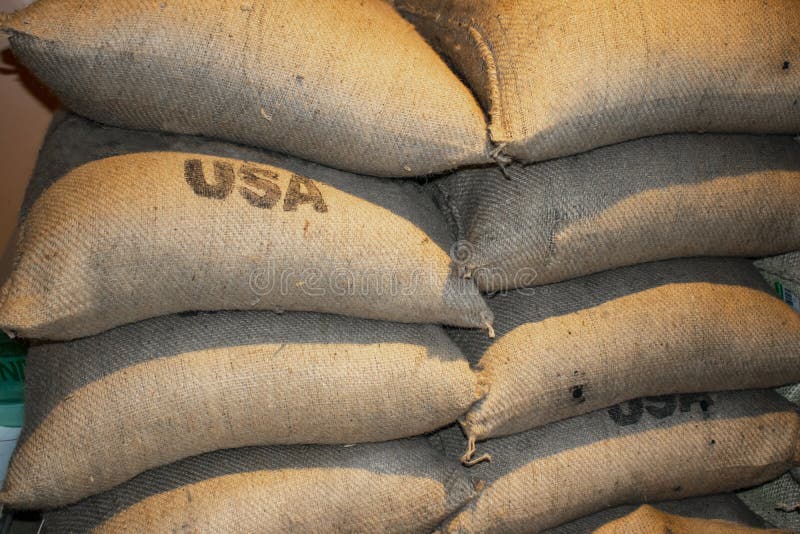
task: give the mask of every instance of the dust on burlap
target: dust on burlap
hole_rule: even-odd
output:
[[[474,494],[472,485],[459,469],[421,439],[349,447],[331,446],[294,446],[232,449],[199,456],[147,472],[120,486],[71,506],[45,515],[44,531],[62,534],[121,532],[129,533],[190,531],[195,532],[427,532],[469,500]]]
[[[700,256],[762,257],[800,249],[800,156],[800,144],[789,136],[703,135],[669,135],[633,141],[566,158],[526,166],[512,165],[503,172],[496,168],[463,170],[432,183],[432,188],[459,239],[458,260],[464,274],[473,277],[483,291],[491,291],[551,283],[621,266],[677,257]]]
[[[479,372],[483,397],[462,420],[467,436],[477,440],[519,432],[641,396],[772,387],[800,381],[800,316],[773,295],[748,259],[696,258],[656,262],[617,269],[555,284],[497,294],[488,300],[495,316],[496,339],[460,328],[447,330]]]
[[[179,2],[136,0],[122,4],[95,0],[41,0],[1,21],[15,55],[57,94],[66,107],[92,119],[122,127],[209,136],[271,149],[345,170],[379,176],[417,176],[489,161],[485,116],[472,94],[408,22],[383,0],[299,0],[288,3],[275,0],[235,2],[224,0],[186,0]]]
[[[553,0],[511,0],[481,3],[471,0],[393,0],[400,10],[463,76],[490,116],[490,136],[503,154],[522,161],[539,161],[579,153],[595,147],[662,133],[698,132],[798,134],[800,127],[800,6],[795,0],[739,0],[733,7],[729,0],[625,0],[573,1]]]
[[[0,327],[25,337],[66,339],[95,334],[116,326],[164,314],[195,310],[248,309],[314,311],[405,322],[440,323],[489,328],[491,316],[473,282],[459,278],[450,259],[451,238],[446,223],[428,193],[419,184],[354,175],[254,149],[182,137],[106,128],[72,116],[58,116],[46,140],[25,204],[15,268],[0,295]]]
[[[440,528],[442,532],[473,533],[536,533],[554,527],[609,507],[726,492],[774,479],[799,462],[800,417],[792,404],[773,392],[758,390],[726,393],[671,395],[636,400],[511,436],[489,440],[478,445],[478,454],[490,454],[492,459],[470,467],[470,477],[479,484],[479,496]],[[457,426],[434,436],[449,457],[459,458],[468,443]]]

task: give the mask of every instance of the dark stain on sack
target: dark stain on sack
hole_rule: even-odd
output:
[[[586,401],[586,399],[583,394],[583,389],[586,384],[582,384],[574,386],[570,389],[572,398],[578,403],[582,403]]]

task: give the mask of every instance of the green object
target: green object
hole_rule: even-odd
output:
[[[26,347],[7,337],[4,333],[0,332],[0,426],[13,427],[22,427],[24,412],[24,388]]]
[[[24,403],[20,401],[21,402],[0,402],[0,427],[11,427],[18,428],[22,426],[24,421]]]

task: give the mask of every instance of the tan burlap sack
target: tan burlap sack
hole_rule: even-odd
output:
[[[639,509],[627,516],[609,523],[594,531],[594,534],[742,534],[790,533],[788,531],[773,529],[766,529],[755,528],[727,521],[691,518],[666,513],[648,505],[643,505]]]
[[[739,135],[673,135],[633,141],[576,156],[532,165],[507,167],[508,180],[499,169],[467,169],[435,182],[432,187],[461,242],[458,258],[465,273],[474,277],[482,290],[491,291],[551,283],[607,269],[662,259],[691,256],[728,256],[759,257],[800,249],[800,144],[787,136],[760,137]]]
[[[490,440],[479,446],[479,454],[491,454],[491,460],[471,467],[470,477],[483,483],[478,497],[442,527],[444,533],[535,533],[609,507],[723,492],[773,479],[799,462],[800,417],[792,404],[771,391],[748,391],[731,393],[679,395],[637,400],[512,436]],[[458,457],[467,443],[458,428],[454,427],[437,435],[449,457]]]
[[[755,515],[733,494],[728,493],[670,501],[666,501],[644,506],[649,511],[645,513],[639,512],[636,505],[625,505],[607,509],[545,531],[546,534],[586,534],[597,531],[602,533],[602,528],[619,520],[618,525],[630,525],[637,517],[643,524],[643,530],[632,529],[627,531],[636,534],[649,534],[653,532],[665,534],[663,529],[658,530],[658,525],[661,520],[660,514],[670,517],[693,518],[689,523],[680,520],[672,526],[681,528],[686,525],[699,528],[705,524],[698,521],[708,521],[708,526],[713,527],[720,524],[756,529],[767,527],[766,523]],[[674,533],[691,534],[685,530],[678,530]],[[654,524],[654,530],[647,529]],[[621,519],[629,515],[631,519]]]
[[[0,294],[0,327],[20,336],[69,340],[149,317],[191,310],[250,309],[317,311],[393,321],[452,324],[471,327],[490,326],[491,315],[472,281],[461,279],[450,264],[451,236],[431,197],[418,184],[352,175],[294,159],[219,143],[208,145],[203,153],[186,152],[179,147],[201,143],[105,128],[61,118],[47,138],[30,196],[43,191],[24,216],[15,268]],[[81,156],[61,157],[78,139],[89,139]],[[76,166],[88,155],[110,152],[124,153]],[[137,151],[141,147],[160,145],[165,151]]]
[[[117,126],[210,136],[267,148],[346,170],[380,176],[417,176],[488,161],[485,116],[470,92],[408,22],[383,0],[247,0],[241,3],[224,0],[134,0],[123,3],[100,0],[41,0],[1,22],[15,55],[58,95],[67,107],[87,117]]]
[[[490,136],[502,152],[521,161],[538,161],[577,153],[596,147],[656,134],[686,132],[799,133],[800,123],[800,4],[795,0],[703,0],[597,0],[511,0],[496,2],[465,0],[393,0],[398,7],[449,60],[469,84],[491,117]]]
[[[462,420],[466,434],[476,440],[515,433],[642,396],[771,387],[800,381],[800,316],[772,295],[749,260],[696,258],[664,261],[617,269],[556,284],[498,294],[489,300],[495,316],[496,340],[465,330],[447,330],[478,370],[484,396]]]
[[[190,456],[223,448],[280,444],[345,444],[396,439],[423,434],[453,423],[478,397],[477,379],[462,354],[436,325],[407,325],[312,313],[224,312],[163,317],[115,329],[94,337],[31,347],[27,360],[25,427],[12,461],[0,501],[15,508],[57,507],[108,489],[148,469]]]
[[[449,462],[422,439],[350,447],[324,446],[266,447],[225,450],[192,458],[147,472],[120,486],[70,507],[44,515],[44,531],[59,534],[185,532],[217,534],[221,533],[346,532],[427,532],[473,497],[472,485],[453,463]]]
[[[788,304],[800,313],[800,251],[795,251],[785,254],[761,259],[755,262],[756,266],[778,295]]]

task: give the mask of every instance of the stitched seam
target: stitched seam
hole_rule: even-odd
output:
[[[488,40],[484,35],[477,25],[470,24],[468,28],[468,34],[475,44],[477,48],[488,77],[489,95],[489,99],[490,103],[488,113],[492,120],[489,130],[491,137],[493,133],[494,120],[500,120],[500,126],[504,133],[504,139],[491,139],[496,143],[507,142],[511,137],[508,124],[506,120],[504,106],[502,105],[498,71],[496,58]]]
[[[441,210],[445,217],[452,238],[456,241],[460,240],[464,234],[464,230],[462,224],[462,219],[458,209],[452,201],[450,196],[442,184],[436,183],[434,189],[434,195]]]
[[[489,41],[485,36],[485,32],[473,19],[460,18],[452,16],[445,16],[422,9],[405,5],[398,5],[397,8],[401,11],[411,15],[429,20],[435,25],[457,31],[462,27],[467,26],[467,35],[475,45],[487,76],[487,83],[489,87],[489,106],[488,113],[490,118],[489,133],[492,138],[493,120],[497,119],[505,137],[501,139],[490,139],[494,143],[499,144],[510,141],[509,123],[505,120],[506,115],[501,99],[501,95],[496,57]]]
[[[506,142],[514,141],[514,133],[510,130],[512,121],[508,116],[508,109],[502,104],[501,109],[503,125],[506,135]],[[516,69],[512,69],[511,72],[513,79],[513,90],[516,103],[522,101],[520,88],[519,77],[516,73]],[[503,24],[502,19],[498,13],[496,18],[505,46],[509,47],[507,38],[508,36],[507,31]],[[517,123],[514,123],[516,127],[521,128],[523,139],[527,139],[529,133],[526,121],[522,120]],[[493,49],[490,45],[490,41],[487,40],[487,44],[493,56],[493,60],[496,65],[497,61]],[[500,73],[498,69],[495,65],[498,88],[499,88]]]

